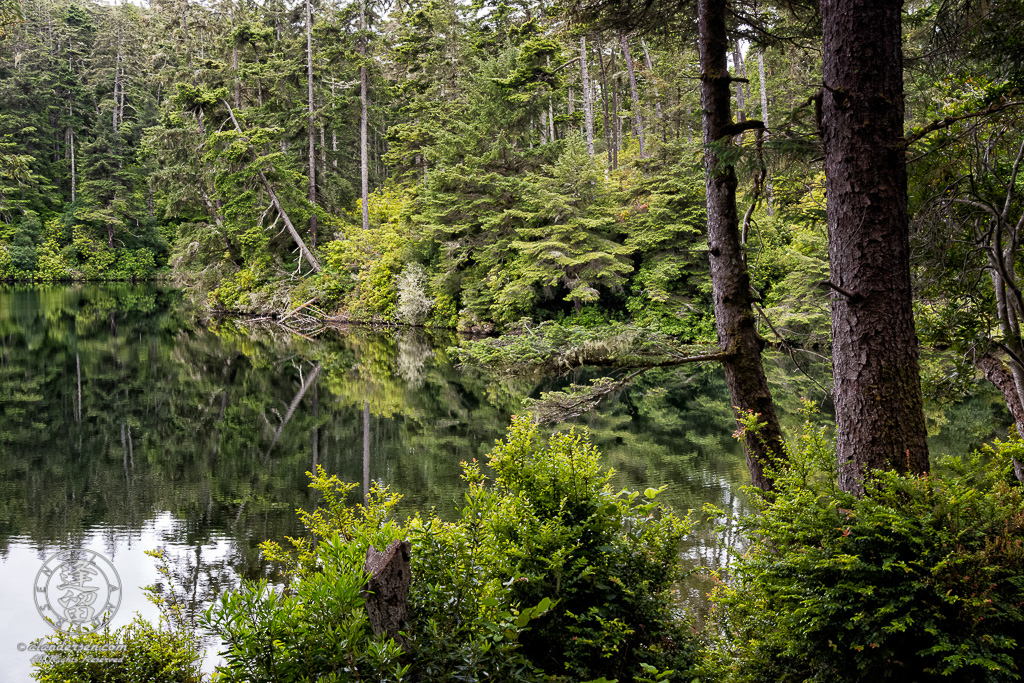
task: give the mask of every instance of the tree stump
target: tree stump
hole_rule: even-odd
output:
[[[408,593],[411,581],[410,562],[411,542],[395,540],[383,551],[379,551],[371,545],[368,549],[363,569],[370,576],[367,585],[363,592],[369,620],[375,636],[387,635],[404,648],[405,640],[400,632],[409,620]]]

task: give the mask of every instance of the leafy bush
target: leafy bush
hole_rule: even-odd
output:
[[[418,516],[400,525],[391,515],[398,496],[374,487],[365,505],[346,505],[355,487],[319,470],[311,477],[324,502],[315,511],[298,513],[312,538],[294,540],[291,554],[272,542],[263,546],[268,557],[285,562],[290,582],[286,591],[261,581],[222,598],[205,616],[205,624],[219,634],[226,647],[220,680],[541,681],[584,680],[607,675],[623,681],[665,678],[672,671],[692,669],[699,643],[675,612],[669,590],[678,577],[677,544],[688,525],[655,501],[658,491],[613,493],[608,484],[611,473],[600,468],[598,452],[583,435],[573,432],[555,435],[545,445],[527,418],[515,418],[507,439],[496,444],[489,460],[497,476],[491,482],[475,461],[464,466],[470,489],[456,521]],[[361,567],[370,543],[379,549],[402,537],[412,542],[411,617],[403,649],[390,639],[372,635],[361,594],[367,579]]]
[[[1024,491],[1013,478],[1011,456],[1024,452],[1024,444],[1016,438],[964,459],[946,458],[931,476],[909,477],[881,471],[866,485],[866,495],[860,499],[837,489],[833,446],[823,431],[807,425],[791,455],[791,469],[777,473],[774,494],[751,491],[756,511],[739,522],[751,546],[733,565],[734,581],[721,585],[716,594],[726,647],[735,651],[739,681],[863,681],[910,680],[1008,681],[1019,679],[1024,661]]]
[[[130,624],[113,631],[109,630],[95,633],[70,633],[58,631],[40,645],[48,649],[37,661],[33,677],[45,683],[198,683],[203,680],[200,671],[201,647],[195,635],[182,629],[168,629],[153,625],[138,615]]]
[[[514,418],[508,437],[493,449],[489,461],[496,474],[492,487],[476,464],[467,465],[465,475],[471,486],[462,522],[468,531],[479,524],[478,562],[494,598],[505,605],[532,605],[549,598],[555,605],[520,637],[525,655],[548,674],[569,676],[571,680],[589,680],[603,675],[631,681],[652,661],[674,669],[691,667],[696,655],[695,641],[673,610],[670,590],[679,578],[678,543],[690,526],[655,500],[659,490],[614,493],[608,484],[613,472],[600,467],[598,451],[583,434],[572,431],[553,435],[546,444],[541,442],[537,426],[525,417]]]
[[[263,544],[269,558],[286,561],[291,584],[286,592],[265,582],[245,583],[240,589],[223,595],[205,614],[201,623],[218,634],[224,643],[225,663],[219,667],[220,682],[331,680],[402,680],[407,667],[398,662],[403,650],[392,640],[375,637],[370,627],[361,592],[368,579],[361,567],[370,543],[382,548],[400,535],[400,529],[389,516],[397,497],[375,488],[367,504],[353,509],[343,505],[348,494],[356,485],[343,484],[334,477],[327,477],[319,468],[312,486],[322,492],[327,506],[312,513],[300,513],[305,524],[317,540],[315,547],[310,539],[293,540],[297,555],[290,557],[275,543]]]
[[[352,227],[339,239],[326,243],[322,249],[324,270],[320,285],[330,303],[337,303],[347,314],[361,320],[369,320],[379,317],[391,320],[395,315],[397,302],[396,279],[406,261],[411,229],[405,215],[409,208],[411,200],[408,193],[384,189],[374,193],[369,205],[370,219],[370,230]]]

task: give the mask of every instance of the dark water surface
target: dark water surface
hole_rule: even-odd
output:
[[[0,681],[28,681],[30,654],[17,648],[51,631],[33,600],[34,580],[46,560],[61,550],[82,547],[110,557],[123,585],[123,601],[112,626],[128,623],[136,611],[155,621],[156,613],[140,587],[157,582],[156,568],[145,550],[164,549],[191,604],[198,610],[241,577],[254,578],[269,571],[259,560],[258,543],[302,533],[293,510],[317,505],[305,473],[318,465],[347,481],[384,483],[403,495],[402,514],[431,510],[450,516],[461,499],[460,461],[484,457],[527,398],[563,385],[566,378],[516,379],[455,367],[448,349],[455,337],[412,331],[380,333],[358,328],[333,331],[309,341],[277,327],[250,333],[228,323],[208,328],[192,322],[180,292],[146,286],[0,288],[0,638]],[[665,499],[684,511],[708,503],[736,511],[744,509],[740,487],[748,482],[722,374],[711,367],[650,372],[641,384],[610,398],[598,411],[581,419],[617,474],[615,485],[636,488],[666,485]],[[992,391],[951,407],[929,407],[934,452],[963,452],[1002,432],[1009,417]],[[775,358],[769,370],[785,425],[797,426],[800,395],[822,400],[821,392],[783,358]],[[706,526],[683,549],[685,563],[721,567],[730,545]],[[685,588],[684,600],[699,605],[704,584],[697,578]]]

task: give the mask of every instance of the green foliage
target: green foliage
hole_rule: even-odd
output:
[[[497,442],[488,460],[496,475],[492,483],[477,462],[463,464],[469,491],[455,521],[417,516],[400,525],[392,515],[399,497],[375,486],[363,505],[347,504],[355,487],[317,469],[311,486],[322,496],[319,508],[299,515],[311,538],[291,539],[293,553],[269,542],[262,546],[268,558],[285,562],[289,581],[286,591],[258,581],[221,597],[202,620],[226,644],[220,680],[321,680],[500,681],[584,680],[603,675],[638,681],[655,671],[692,668],[699,644],[674,610],[671,592],[679,575],[676,547],[689,526],[656,500],[660,490],[614,493],[609,484],[612,473],[601,468],[597,449],[575,431],[555,435],[545,444],[529,418],[514,418],[507,439]],[[367,579],[362,567],[369,545],[379,548],[402,538],[410,539],[413,582],[409,593],[412,619],[405,633],[405,651],[390,639],[373,636],[361,594]]]
[[[59,630],[39,644],[47,650],[34,665],[33,678],[44,683],[200,683],[203,679],[199,667],[203,653],[197,635],[182,629],[170,629],[163,623],[156,627],[138,615],[132,622],[118,629],[94,633],[70,633]]]
[[[878,471],[861,499],[837,490],[834,446],[823,430],[806,425],[790,455],[790,469],[774,473],[777,488],[770,495],[751,490],[756,510],[739,523],[750,544],[731,568],[732,577],[715,591],[724,646],[734,651],[738,680],[818,681],[917,680],[1016,681],[1024,664],[1020,643],[1024,641],[1024,491],[1013,477],[1011,456],[1019,456],[1024,446],[1016,437],[964,458],[948,457],[940,461],[937,474],[913,478]]]
[[[403,650],[392,640],[376,638],[371,631],[362,594],[367,577],[361,568],[370,544],[383,548],[401,531],[389,517],[397,497],[375,488],[367,504],[352,510],[345,507],[345,498],[355,485],[342,484],[335,476],[328,477],[320,467],[313,478],[313,488],[323,493],[325,506],[312,513],[300,513],[304,524],[317,540],[315,550],[309,539],[292,539],[298,555],[290,558],[276,542],[262,544],[268,558],[287,561],[290,579],[288,591],[270,585],[264,580],[244,583],[240,589],[224,594],[205,614],[200,622],[223,640],[225,663],[219,667],[219,681],[273,680],[284,683],[317,677],[321,680],[402,680],[408,667],[398,662]]]
[[[703,179],[688,163],[679,163],[669,167],[652,178],[633,173],[619,219],[625,223],[626,244],[634,249],[640,264],[631,280],[631,296],[625,305],[638,325],[656,327],[690,342],[699,343],[714,342],[715,336],[711,312],[710,285],[703,253],[706,249]]]
[[[475,340],[463,340],[458,349],[459,358],[464,363],[490,367],[510,372],[521,372],[533,370],[563,371],[584,365],[602,365],[624,367],[644,367],[670,364],[683,357],[716,352],[706,347],[691,347],[680,344],[671,336],[660,331],[618,322],[586,327],[547,321],[531,328],[529,320],[523,319],[513,331],[498,338]]]
[[[381,318],[392,321],[397,314],[398,299],[397,280],[407,260],[411,236],[407,216],[412,197],[406,192],[383,190],[372,194],[370,202],[370,229],[365,231],[355,227],[348,227],[341,239],[330,242],[323,249],[325,271],[320,279],[320,287],[339,311],[355,318],[368,319]]]
[[[608,483],[612,473],[600,467],[598,452],[585,435],[572,430],[552,436],[546,444],[540,440],[539,429],[526,417],[514,418],[508,437],[494,447],[489,461],[496,474],[491,488],[479,467],[472,463],[465,471],[471,486],[462,520],[475,524],[479,518],[484,540],[480,552],[490,584],[508,588],[504,600],[531,606],[547,597],[555,601],[553,608],[521,637],[524,654],[549,673],[583,679],[610,676],[632,679],[647,658],[684,668],[692,664],[694,641],[674,618],[670,594],[678,575],[677,544],[690,527],[655,500],[660,490],[614,493]]]

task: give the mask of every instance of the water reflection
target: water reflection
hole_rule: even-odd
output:
[[[126,285],[1,289],[0,302],[0,580],[16,594],[23,586],[28,606],[12,598],[0,607],[0,652],[22,657],[0,680],[25,680],[28,654],[13,652],[28,621],[34,638],[47,628],[32,612],[30,586],[41,562],[59,548],[85,547],[112,555],[125,586],[139,587],[157,580],[152,560],[141,551],[165,546],[189,604],[197,608],[240,577],[254,578],[268,571],[258,558],[258,543],[300,533],[294,509],[317,505],[305,473],[319,466],[366,491],[376,480],[403,494],[401,513],[431,510],[449,516],[461,499],[460,461],[484,457],[526,398],[555,388],[565,379],[512,379],[454,367],[448,351],[453,337],[415,332],[372,333],[361,329],[339,330],[320,340],[308,340],[275,327],[254,333],[229,323],[209,327],[195,323],[178,291]],[[666,485],[665,499],[683,510],[711,503],[738,513],[745,506],[739,487],[748,480],[721,371],[711,367],[653,371],[582,420],[617,474],[616,485],[637,488]],[[967,449],[992,436],[993,425],[1009,422],[999,401],[990,391],[951,409],[929,408],[934,442],[941,449]],[[791,430],[798,422],[799,396],[808,396],[830,408],[819,390],[782,357],[769,369],[783,421]],[[689,541],[683,555],[694,565],[724,566],[733,545],[705,524]],[[132,590],[113,625],[126,624],[134,610],[155,616],[139,590]],[[695,605],[708,585],[696,579],[684,588]]]

